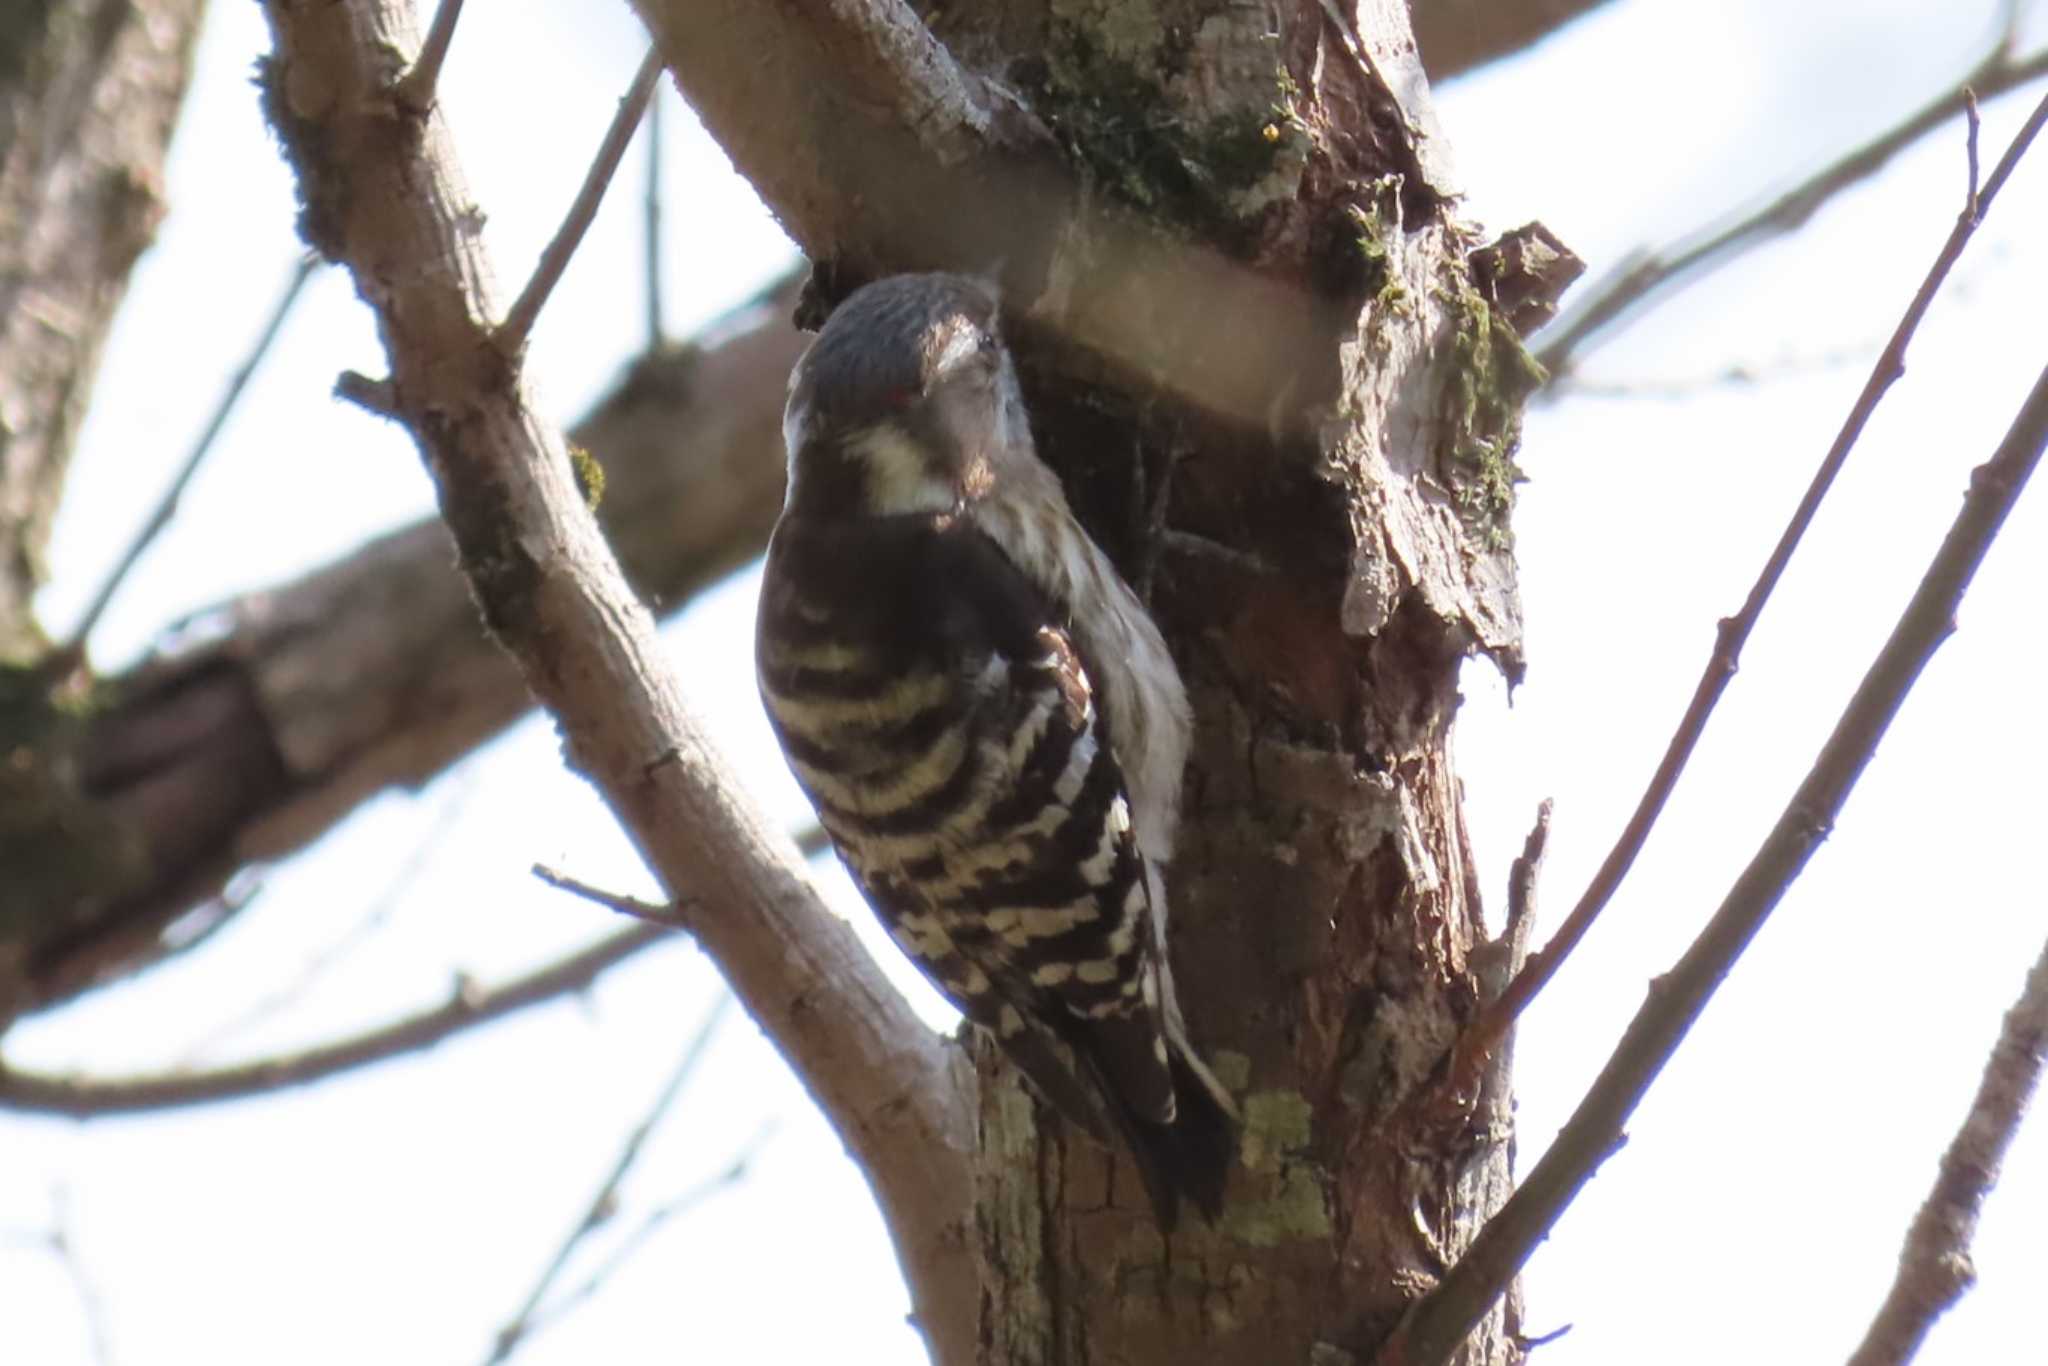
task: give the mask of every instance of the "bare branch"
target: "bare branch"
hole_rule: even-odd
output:
[[[638,1225],[616,1243],[612,1250],[584,1281],[552,1303],[538,1310],[528,1321],[524,1336],[530,1340],[533,1334],[559,1321],[578,1305],[588,1300],[659,1230],[706,1199],[745,1178],[751,1164],[765,1144],[771,1128],[763,1128],[725,1168],[653,1209]]]
[[[161,0],[144,7],[127,0],[79,0],[65,4],[5,5],[5,58],[0,64],[0,291],[0,503],[0,662],[19,665],[45,652],[48,640],[36,625],[32,599],[47,570],[44,554],[67,466],[90,398],[104,342],[136,261],[153,239],[164,212],[164,155],[190,76],[204,0]]]
[[[413,837],[411,849],[386,879],[361,916],[343,933],[307,956],[295,971],[193,1045],[182,1060],[189,1067],[222,1042],[303,1001],[314,985],[387,923],[403,897],[443,848],[443,840],[464,812],[468,798],[475,789],[476,768],[472,767],[457,780],[462,784],[442,804],[432,819]]]
[[[52,1192],[52,1225],[45,1231],[8,1236],[5,1240],[45,1250],[56,1260],[73,1290],[87,1334],[92,1360],[99,1366],[111,1366],[115,1359],[103,1299],[79,1252],[69,1212],[69,1192],[60,1186]]]
[[[965,1155],[973,1141],[959,1053],[923,1025],[844,924],[821,905],[787,839],[750,803],[664,668],[647,613],[633,597],[577,489],[562,436],[530,409],[523,385],[482,321],[495,315],[490,268],[467,221],[469,199],[436,116],[413,138],[392,137],[386,54],[409,20],[402,0],[352,0],[315,6],[266,2],[276,53],[268,68],[268,110],[301,182],[305,226],[323,252],[347,265],[379,321],[402,414],[439,486],[441,506],[487,624],[560,724],[570,764],[595,783],[671,896],[687,892],[720,909],[696,926],[699,940],[763,1030],[775,1041],[865,1170],[892,1231],[919,1318],[941,1360],[970,1360],[976,1331],[973,1268],[961,1254],[973,1215]],[[414,267],[399,273],[379,267],[396,259]]]
[[[1569,373],[1593,340],[1657,292],[1688,287],[1761,242],[1798,229],[1833,196],[1875,174],[1898,153],[1962,112],[1971,96],[1982,99],[2012,91],[2048,73],[2048,50],[2015,61],[2002,38],[1954,88],[1871,140],[1762,205],[1657,248],[1638,252],[1612,274],[1581,291],[1574,306],[1544,332],[1535,357],[1554,377]]]
[[[611,123],[575,200],[553,239],[549,243],[527,285],[496,332],[492,340],[510,356],[521,352],[544,304],[567,267],[597,211],[635,131],[642,120],[663,65],[658,49],[648,50]]]
[[[1969,1111],[1942,1158],[1938,1178],[1907,1234],[1896,1279],[1848,1366],[1902,1366],[1913,1359],[1937,1319],[1957,1302],[1976,1280],[1970,1248],[1984,1201],[1996,1184],[2004,1156],[2017,1132],[2048,1059],[2048,945],[2026,977],[2021,995],[2006,1015]]]
[[[25,1008],[48,1004],[155,960],[165,928],[246,875],[251,864],[279,858],[319,837],[360,802],[393,787],[418,788],[530,708],[533,700],[515,666],[484,632],[437,518],[388,534],[293,582],[265,586],[165,633],[178,647],[101,686],[107,703],[89,717],[79,759],[82,785],[132,846],[149,853],[141,882],[98,916],[32,916],[43,935],[20,955],[33,972]],[[670,611],[759,552],[781,502],[780,418],[787,374],[804,343],[786,319],[796,294],[791,283],[709,327],[710,346],[668,348],[640,359],[572,433],[606,468],[607,491],[599,516],[641,596]]]
[[[1603,1070],[1542,1159],[1436,1288],[1420,1299],[1375,1358],[1377,1366],[1432,1366],[1446,1362],[1604,1159],[1622,1143],[1626,1121],[1737,959],[1826,835],[1907,694],[1941,642],[1953,633],[1956,607],[2048,443],[2048,369],[2043,370],[1994,456],[1974,472],[1963,507],[1917,589],[1801,785],[1700,936],[1670,972],[1658,978]]]
[[[535,877],[550,885],[632,918],[676,929],[688,929],[688,923],[680,906],[657,904],[602,890],[559,872],[545,865],[537,863],[530,869]]]
[[[83,1118],[166,1109],[272,1093],[433,1046],[457,1034],[517,1012],[584,991],[606,971],[647,948],[666,941],[672,932],[640,924],[532,972],[491,989],[461,982],[443,1004],[346,1038],[298,1052],[212,1069],[128,1077],[98,1077],[42,1074],[0,1068],[0,1108]]]
[[[651,352],[660,350],[667,342],[664,309],[662,267],[662,202],[664,179],[663,94],[657,83],[647,102],[647,162],[643,212],[644,287],[646,291],[647,350]]]
[[[599,1185],[581,1218],[560,1246],[516,1313],[498,1332],[484,1366],[492,1366],[510,1357],[528,1332],[546,1294],[581,1242],[610,1217],[621,1187],[655,1128],[667,1114],[697,1069],[732,1000],[730,992],[721,990],[644,1118],[630,1133],[607,1175]]]
[[[2048,118],[2048,99],[2044,99],[2008,148],[1980,193],[1971,194],[1930,270],[1919,287],[1739,612],[1720,623],[1717,639],[1692,700],[1634,812],[1593,879],[1553,938],[1533,957],[1504,994],[1472,1021],[1454,1049],[1447,1086],[1437,1099],[1469,1092],[1485,1059],[1515,1019],[1552,978],[1612,898],[1646,842],[1730,680],[1735,676],[1743,647],[1821,503],[1882,398],[1903,372],[1907,348],[1929,306],[1996,196]]]
[[[435,102],[440,73],[450,46],[462,7],[462,0],[440,0],[425,40],[412,66],[396,85],[394,95],[400,105],[417,115],[424,115]]]
[[[214,443],[248,383],[271,348],[309,278],[320,262],[307,254],[300,259],[249,354],[230,379],[205,426],[166,492],[99,589],[60,653],[73,661],[83,658],[86,640],[123,582],[150,545],[175,516],[183,494]]]

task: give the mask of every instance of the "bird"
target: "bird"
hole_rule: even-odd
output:
[[[989,1032],[1047,1104],[1097,1141],[1129,1150],[1161,1231],[1173,1231],[1183,1199],[1218,1220],[1241,1124],[1233,1097],[1191,1044],[1169,965],[1164,872],[1173,850],[1192,721],[1185,688],[1169,648],[1145,606],[1072,513],[1057,475],[1039,457],[993,289],[968,276],[932,273],[889,276],[857,289],[835,309],[792,372],[785,412],[787,495],[767,552],[757,615],[756,674],[765,710],[792,770],[846,868],[894,940],[971,1024]]]

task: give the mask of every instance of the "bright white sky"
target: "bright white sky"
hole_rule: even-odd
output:
[[[1529,1267],[1530,1331],[1576,1327],[1543,1355],[1552,1366],[1660,1361],[1839,1360],[1860,1334],[2048,919],[2035,861],[2048,730],[2040,705],[2048,496],[2023,500],[1945,645],[1834,833],[1636,1118],[1628,1147],[1605,1168]],[[62,1220],[118,1362],[473,1362],[524,1296],[717,997],[716,975],[681,941],[610,975],[594,993],[407,1060],[272,1100],[90,1125],[0,1115],[0,1360],[62,1365],[96,1359],[73,1279],[35,1240]],[[1768,377],[1661,397],[1570,395],[1530,415],[1519,527],[1531,671],[1510,712],[1494,675],[1475,665],[1458,750],[1487,887],[1494,895],[1540,797],[1559,802],[1539,935],[1561,916],[1610,842],[1692,689],[1720,616],[1734,609],[1962,200],[1961,128],[1931,138],[1795,237],[1757,253],[1599,351],[1587,378],[1613,384],[1688,383],[1740,363]],[[1759,630],[1701,754],[1623,896],[1524,1026],[1517,1069],[1524,1164],[1547,1144],[1657,974],[1693,936],[1793,788],[2044,359],[2038,315],[2048,292],[2048,148],[2000,200]],[[616,927],[596,910],[532,883],[536,858],[625,891],[651,887],[591,794],[562,773],[549,727],[531,722],[428,791],[379,800],[309,855],[270,871],[257,906],[190,959],[14,1030],[5,1053],[15,1066],[113,1071],[266,1054],[441,1000],[458,971],[491,982]],[[1984,0],[1620,1],[1522,61],[1440,92],[1473,215],[1498,228],[1539,216],[1598,267],[1777,183],[1923,100],[1968,64],[2000,7]],[[665,1227],[589,1302],[531,1341],[521,1361],[921,1360],[892,1256],[857,1173],[757,1030],[735,1015],[628,1183],[615,1237],[770,1133],[749,1175]],[[216,4],[169,179],[174,212],[140,272],[105,362],[41,610],[61,632],[154,502],[292,267],[291,196],[246,79],[267,42],[256,5]],[[103,665],[130,658],[177,616],[307,568],[431,507],[427,481],[406,439],[326,395],[340,368],[382,371],[368,316],[337,272],[318,276],[235,421],[94,640]],[[642,50],[625,6],[470,6],[443,96],[508,295],[553,229]],[[667,304],[678,335],[745,298],[789,261],[789,247],[671,94]],[[599,395],[642,339],[636,158],[536,333],[532,367],[548,410],[570,420]],[[1980,1287],[1931,1339],[1925,1363],[2033,1360],[2048,1262],[2048,1127],[2023,1132],[1977,1242]],[[803,810],[761,725],[747,666],[753,582],[743,574],[668,629],[678,670],[766,801],[794,824]],[[2036,96],[1985,109],[1987,167]],[[288,988],[291,1004],[237,1028],[256,1000]],[[346,940],[344,957],[304,987],[304,965]],[[563,1282],[575,1286],[607,1249],[599,1237]],[[857,926],[868,916],[830,874]]]

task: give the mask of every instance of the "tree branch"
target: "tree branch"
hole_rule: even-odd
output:
[[[83,419],[105,337],[135,261],[154,236],[163,211],[163,157],[189,77],[204,0],[160,0],[144,8],[126,0],[78,0],[64,4],[9,5],[0,74],[0,275],[0,476],[0,664],[17,664],[40,652],[44,642],[33,618],[32,597],[43,576],[44,551],[72,447]]]
[[[1907,1233],[1895,1281],[1848,1366],[1902,1366],[1914,1358],[1935,1321],[1958,1301],[1976,1280],[1970,1249],[1983,1203],[1995,1185],[2005,1153],[2018,1130],[2048,1058],[2048,944],[2024,982],[2020,997],[2007,1013],[1971,1106],[1941,1161],[1938,1179]]]
[[[507,1359],[531,1330],[545,1296],[582,1240],[609,1217],[622,1185],[656,1126],[667,1114],[696,1070],[732,999],[729,992],[721,991],[645,1116],[633,1130],[579,1220],[557,1250],[514,1316],[498,1331],[484,1366],[493,1366]]]
[[[319,263],[308,254],[297,263],[268,320],[241,366],[235,371],[209,419],[166,492],[81,616],[59,657],[66,660],[63,670],[83,657],[88,637],[123,581],[153,541],[176,515],[183,493],[206,456],[246,386],[275,341],[307,281]]]
[[[1354,242],[1365,205],[1312,206],[1300,191],[1312,162],[1320,168],[1357,148],[1339,138],[1319,146],[1307,132],[1274,117],[1270,73],[1243,90],[1227,83],[1205,100],[1156,114],[1157,121],[1208,129],[1258,119],[1271,126],[1273,174],[1230,195],[1181,184],[1125,184],[1121,194],[1098,192],[1075,168],[1021,94],[959,61],[905,0],[865,0],[825,7],[762,5],[750,0],[634,0],[691,106],[820,270],[828,296],[893,271],[940,268],[1000,275],[1009,327],[1056,351],[1055,366],[1129,390],[1162,385],[1193,407],[1258,431],[1336,391],[1335,348],[1357,321],[1356,311],[1332,298],[1342,287],[1308,288],[1310,245],[1335,233]],[[1373,151],[1398,160],[1405,208],[1418,221],[1454,187],[1441,182],[1433,141],[1421,131],[1432,119],[1412,52],[1386,54],[1386,64],[1333,62],[1327,85],[1402,122],[1408,134]],[[1294,255],[1248,267],[1215,246],[1158,231],[1151,220],[1170,209],[1228,241],[1235,225],[1300,219],[1298,226],[1261,229]],[[1327,173],[1372,178],[1364,167],[1331,163]],[[1334,270],[1357,274],[1362,258],[1346,253]]]
[[[317,1081],[354,1068],[425,1049],[472,1028],[583,991],[613,966],[669,938],[672,931],[649,925],[636,925],[535,971],[491,989],[461,983],[440,1006],[301,1052],[218,1068],[124,1078],[53,1075],[0,1069],[0,1108],[82,1118],[160,1110],[267,1094]]]
[[[662,68],[659,51],[649,49],[622,99],[583,183],[566,216],[543,253],[531,278],[494,334],[495,343],[510,356],[522,352],[535,322],[590,226],[637,127],[641,123]]]
[[[1581,290],[1572,308],[1544,331],[1535,357],[1555,378],[1568,374],[1603,333],[1654,295],[1692,286],[1751,248],[1801,227],[1833,196],[1873,175],[1901,151],[1963,112],[1971,94],[1981,100],[2005,94],[2048,73],[2048,50],[2015,60],[2008,33],[1948,92],[1880,134],[1761,205],[1699,229],[1662,246],[1636,252],[1615,271]]]
[[[630,594],[577,489],[562,438],[532,411],[519,376],[491,339],[487,320],[497,315],[490,272],[473,230],[473,214],[438,117],[410,117],[393,103],[394,55],[415,46],[409,7],[394,0],[266,0],[276,50],[266,72],[267,110],[299,177],[309,240],[348,267],[381,325],[397,406],[436,479],[446,520],[488,626],[520,664],[529,686],[558,719],[571,765],[594,782],[673,898],[687,894],[721,910],[700,923],[697,937],[843,1137],[871,1182],[898,1249],[918,1316],[942,1362],[972,1359],[978,1294],[964,1248],[972,1214],[965,1154],[973,1143],[959,1054],[918,1021],[843,923],[823,909],[786,839],[751,805],[662,667],[647,615]]]
[[[480,627],[466,582],[451,562],[447,532],[437,519],[392,532],[291,583],[268,586],[198,615],[206,631],[168,633],[197,641],[107,682],[78,745],[83,788],[130,847],[148,851],[141,877],[124,896],[85,918],[52,914],[3,921],[41,936],[18,950],[31,978],[23,1008],[47,1005],[151,962],[164,927],[221,892],[249,864],[280,858],[312,842],[362,802],[392,787],[420,787],[533,706],[519,671]],[[711,327],[708,347],[675,347],[642,358],[571,434],[605,466],[608,493],[598,513],[638,592],[666,612],[760,552],[781,501],[780,417],[787,375],[804,341],[787,321],[796,293],[791,284]]]
[[[2043,99],[1980,189],[1976,181],[1974,108],[1969,139],[1972,172],[1966,200],[1952,231],[1909,304],[1739,612],[1720,623],[1716,642],[1690,703],[1633,814],[1576,905],[1550,941],[1534,955],[1503,994],[1468,1025],[1453,1051],[1444,1087],[1433,1097],[1418,1093],[1417,1105],[1469,1093],[1486,1060],[1519,1015],[1552,979],[1615,894],[1644,845],[1692,755],[1721,696],[1738,671],[1741,651],[1823,500],[1884,395],[1904,372],[1907,349],[1932,301],[2000,191],[2048,119],[2048,98]]]
[[[1974,472],[1964,506],[1911,599],[1797,792],[1697,940],[1670,972],[1652,981],[1651,991],[1600,1074],[1544,1156],[1444,1279],[1416,1304],[1376,1357],[1377,1366],[1430,1366],[1446,1362],[1604,1159],[1620,1145],[1627,1119],[1732,966],[1826,835],[1907,694],[1939,645],[1954,631],[1955,609],[2048,443],[2048,370],[2043,370],[1994,456]]]

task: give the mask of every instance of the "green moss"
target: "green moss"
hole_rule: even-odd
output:
[[[1243,1106],[1245,1122],[1243,1148],[1245,1164],[1257,1170],[1278,1170],[1285,1153],[1305,1149],[1310,1141],[1313,1108],[1305,1098],[1293,1092],[1269,1091],[1246,1096]]]
[[[1209,1059],[1212,1071],[1233,1094],[1241,1092],[1250,1080],[1250,1061],[1247,1055],[1233,1050],[1219,1049],[1211,1053]]]
[[[1400,179],[1391,175],[1374,184],[1362,201],[1351,204],[1346,211],[1352,224],[1358,256],[1361,264],[1356,287],[1361,294],[1373,297],[1376,306],[1405,315],[1411,312],[1407,288],[1394,269],[1395,240],[1400,232]]]
[[[1255,1246],[1326,1237],[1331,1226],[1321,1181],[1313,1165],[1302,1156],[1311,1143],[1313,1108],[1301,1094],[1283,1091],[1266,1091],[1245,1097],[1241,1155],[1245,1167],[1264,1176],[1264,1198],[1235,1200],[1226,1208],[1222,1228],[1228,1235]]]
[[[1153,61],[1165,46],[1166,34],[1152,0],[1051,0],[1050,12],[1055,21],[1076,32],[1086,32],[1102,52],[1119,61],[1141,66]]]
[[[1443,404],[1444,439],[1440,454],[1442,471],[1468,524],[1483,534],[1488,549],[1502,549],[1513,543],[1510,522],[1515,486],[1525,477],[1513,458],[1519,449],[1522,413],[1528,397],[1545,382],[1546,374],[1514,332],[1472,285],[1462,265],[1446,266],[1445,283],[1432,293],[1451,313],[1453,360]]]
[[[1205,121],[1189,121],[1167,110],[1161,54],[1135,31],[1104,22],[1089,26],[1064,25],[1055,51],[1048,58],[1043,85],[1035,92],[1038,111],[1103,192],[1159,220],[1185,226],[1227,242],[1248,217],[1291,183],[1306,157],[1305,142],[1277,73],[1279,96],[1269,108],[1236,110]]]
[[[588,449],[574,442],[569,442],[568,451],[573,473],[580,491],[590,511],[595,513],[601,505],[606,485],[606,476],[601,464]]]
[[[1227,1210],[1222,1227],[1227,1234],[1250,1246],[1275,1246],[1285,1242],[1327,1239],[1331,1229],[1328,1206],[1320,1183],[1308,1167],[1295,1163],[1284,1170],[1272,1195],[1267,1199],[1236,1204]]]

